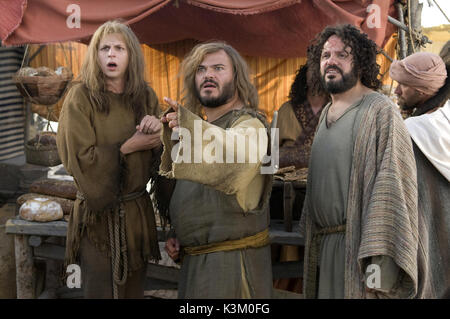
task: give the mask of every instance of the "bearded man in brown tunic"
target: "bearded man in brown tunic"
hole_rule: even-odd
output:
[[[290,89],[289,100],[281,106],[278,112],[278,117],[277,126],[279,129],[279,168],[293,165],[297,168],[301,168],[308,167],[312,143],[319,118],[324,107],[329,100],[329,95],[321,89],[321,86],[312,81],[312,77],[307,65],[303,65],[298,70]]]

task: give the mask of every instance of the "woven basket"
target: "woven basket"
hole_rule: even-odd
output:
[[[25,143],[25,148],[26,162],[32,164],[50,167],[55,166],[61,164],[61,161],[58,153],[57,146],[53,144],[49,145],[38,144],[30,145],[29,143]],[[51,135],[56,136],[55,132],[44,132],[40,134],[47,135]]]
[[[26,159],[27,163],[38,165],[52,167],[50,166],[55,166],[61,164],[61,160],[60,160],[56,146],[46,146],[40,145],[40,147],[32,146],[25,144],[25,151]]]
[[[12,78],[21,94],[26,100],[34,104],[49,105],[56,104],[63,94],[67,86],[72,79],[73,75],[70,71],[64,73],[60,75],[37,76],[39,75],[32,76],[22,75],[23,71],[19,70]]]

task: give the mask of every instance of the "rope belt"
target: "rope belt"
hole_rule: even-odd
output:
[[[119,209],[114,209],[111,214],[107,215],[108,222],[109,238],[111,253],[111,265],[113,273],[113,295],[114,299],[118,299],[118,285],[123,285],[127,279],[128,269],[127,244],[125,222],[125,214],[124,203],[139,198],[147,193],[146,188],[144,190],[127,194],[119,197]],[[85,196],[81,193],[77,191],[77,199],[85,200]]]
[[[316,289],[317,275],[317,271],[319,258],[320,246],[323,236],[326,235],[340,233],[344,233],[345,235],[346,225],[345,224],[341,225],[321,228],[317,230],[313,233],[311,245],[309,254],[308,277],[308,289],[315,293]]]
[[[229,240],[221,242],[197,246],[184,247],[184,253],[190,255],[198,255],[211,253],[221,251],[229,251],[250,248],[257,248],[265,246],[270,243],[269,236],[269,230],[265,228],[265,230],[254,235],[235,240]]]

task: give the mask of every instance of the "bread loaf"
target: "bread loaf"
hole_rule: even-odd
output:
[[[69,215],[72,210],[74,203],[74,201],[69,199],[61,198],[53,196],[44,196],[41,194],[32,193],[28,193],[21,196],[17,199],[17,204],[20,206],[28,200],[37,198],[41,197],[45,197],[60,204],[62,208],[63,212],[63,214]]]
[[[31,146],[40,145],[46,146],[51,145],[56,145],[56,134],[52,132],[40,132],[32,139],[27,142],[27,144]]]
[[[60,204],[47,198],[42,197],[38,197],[33,199],[28,200],[23,204],[21,206],[19,210],[19,214],[21,218],[30,221],[45,222],[58,220],[63,217],[63,211]]]
[[[48,179],[44,179],[33,182],[29,190],[32,193],[42,194],[47,195],[70,199],[75,200],[76,198],[77,189],[74,182],[65,180]]]

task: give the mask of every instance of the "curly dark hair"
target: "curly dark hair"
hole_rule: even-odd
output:
[[[376,57],[379,52],[379,48],[372,40],[368,38],[367,34],[363,33],[355,27],[349,24],[344,25],[328,26],[312,40],[311,44],[307,49],[308,64],[313,70],[313,81],[324,90],[323,85],[320,80],[321,76],[320,69],[320,63],[322,51],[324,44],[331,36],[335,35],[340,38],[345,45],[351,48],[351,52],[353,56],[353,66],[362,84],[367,87],[372,89],[377,90],[381,87],[381,82],[378,78],[380,66],[376,63]]]
[[[303,103],[306,99],[307,97],[307,69],[308,69],[307,65],[303,65],[297,70],[295,78],[291,86],[289,96],[289,100],[291,101],[292,105],[299,105]]]
[[[307,98],[308,84],[307,79],[308,65],[306,64],[300,66],[296,73],[295,78],[290,88],[290,92],[288,97],[290,101],[293,106],[298,106],[304,103]],[[313,86],[311,88],[313,93],[317,95],[327,95],[328,93],[322,89],[319,84],[311,81]]]

